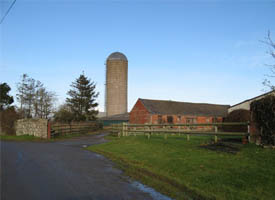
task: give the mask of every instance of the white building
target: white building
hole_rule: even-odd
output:
[[[271,91],[271,92],[266,93],[256,97],[246,100],[240,103],[236,104],[232,106],[228,109],[228,113],[233,112],[231,111],[242,109],[246,110],[250,110],[250,105],[253,101],[261,99],[268,95],[274,95],[275,97],[275,91]]]

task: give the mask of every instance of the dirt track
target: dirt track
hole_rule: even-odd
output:
[[[83,145],[90,145],[104,142],[103,138],[104,134],[63,141],[47,143],[47,142],[7,142],[0,141],[1,149],[1,172],[0,176],[1,180],[1,200],[14,200],[18,199],[39,200],[84,200],[88,199],[103,200],[112,199],[116,200],[123,199],[152,199],[151,195],[140,190],[132,184],[132,181],[124,175],[120,170],[113,168],[112,162],[99,155],[83,149]]]

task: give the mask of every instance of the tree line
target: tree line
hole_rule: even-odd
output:
[[[47,89],[42,82],[33,78],[26,74],[22,74],[20,81],[16,85],[17,89],[16,96],[17,105],[13,105],[14,101],[14,97],[9,94],[11,90],[10,86],[6,83],[0,83],[0,119],[2,126],[5,124],[10,127],[14,125],[14,121],[21,118],[38,118],[51,119],[62,122],[81,121],[88,121],[95,120],[98,113],[96,109],[99,104],[95,101],[99,94],[96,90],[96,84],[83,73],[71,83],[71,89],[67,93],[68,96],[63,104],[56,109],[57,96],[56,93]]]
[[[16,98],[19,105],[18,106],[18,110],[22,117],[25,118],[44,118],[48,119],[50,115],[54,112],[54,105],[56,101],[56,95],[53,91],[48,91],[41,82],[30,77],[26,74],[23,74],[19,83],[17,83],[17,91]]]

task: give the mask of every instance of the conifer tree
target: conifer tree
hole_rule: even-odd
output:
[[[98,97],[99,93],[95,91],[96,85],[96,84],[86,77],[83,72],[76,80],[76,81],[71,84],[72,89],[67,92],[69,93],[67,93],[70,97],[66,99],[66,101],[71,110],[74,115],[74,120],[77,121],[84,121],[95,120],[98,112],[94,109],[98,106],[98,103],[96,103],[96,98]]]
[[[14,102],[13,97],[8,94],[11,89],[7,83],[0,83],[0,111],[5,109],[7,107]]]

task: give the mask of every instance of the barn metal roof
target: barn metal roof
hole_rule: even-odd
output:
[[[170,115],[179,115],[200,116],[206,116],[219,117],[223,117],[227,116],[229,105],[222,105],[214,104],[200,103],[178,102],[175,101],[159,100],[139,99],[146,108],[151,114]]]
[[[115,53],[110,54],[107,59],[108,60],[121,60],[128,61],[126,56],[123,54],[119,52],[113,52]]]
[[[123,113],[125,114],[120,114],[109,116],[98,118],[101,120],[106,121],[104,120],[108,120],[117,121],[115,120],[121,121],[119,120],[124,121],[128,121],[129,119],[129,113]]]
[[[247,100],[241,102],[231,106],[231,108],[239,105],[247,102],[252,101],[265,96],[271,95],[275,95],[275,90],[271,90],[273,91],[270,91],[261,95],[257,96]]]

